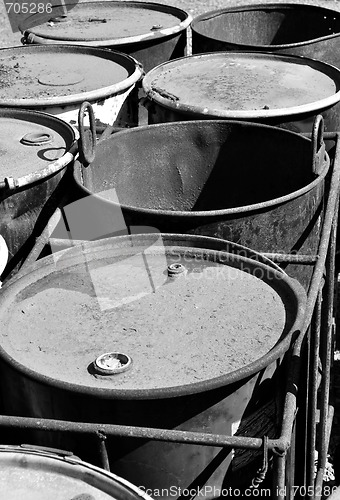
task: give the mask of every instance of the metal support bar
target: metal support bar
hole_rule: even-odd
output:
[[[323,467],[318,468],[315,483],[315,491],[316,493],[314,497],[315,500],[320,500],[323,496],[323,489],[322,491],[324,472],[325,472],[326,460]],[[327,452],[329,445],[330,438],[333,418],[334,416],[334,407],[330,405],[327,412],[326,426],[325,439],[324,447]]]
[[[256,450],[262,448],[264,441],[260,438],[256,438],[237,436],[228,436],[217,434],[213,434],[190,431],[184,431],[120,425],[76,422],[70,421],[24,417],[2,415],[0,418],[0,427],[13,428],[28,428],[32,430],[63,432],[90,434],[97,434],[101,432],[108,436],[118,436],[136,438],[152,439],[152,440],[191,444],[198,444],[210,446],[250,449]],[[268,440],[268,449],[276,450],[278,443],[276,439]]]
[[[272,498],[276,500],[284,500],[288,497],[289,499],[289,493],[286,488],[285,479],[285,464],[286,456],[285,455],[281,456],[274,456],[274,473],[272,491]]]
[[[306,255],[273,253],[262,253],[262,255],[270,259],[276,263],[293,263],[307,265],[314,265],[318,259],[318,255]]]
[[[312,321],[310,344],[310,371],[309,375],[310,379],[309,398],[309,403],[307,411],[307,420],[306,424],[307,434],[306,473],[306,486],[314,486],[314,458],[316,442],[317,412],[317,398],[318,388],[320,381],[321,373],[319,373],[319,354],[321,327],[322,309],[322,290],[320,290],[318,295],[313,322]]]
[[[24,262],[21,266],[19,271],[17,275],[25,274],[26,270],[37,260],[44,247],[48,242],[49,238],[53,231],[56,227],[61,218],[61,212],[60,208],[56,208],[54,212],[42,232],[36,240],[34,246],[27,257]]]
[[[107,435],[101,431],[98,431],[97,434],[99,442],[99,450],[102,466],[104,470],[110,471],[110,468],[108,454],[106,444]]]
[[[324,303],[325,316],[322,327],[322,331],[320,356],[322,367],[322,373],[320,401],[320,411],[319,436],[317,450],[318,448],[318,469],[325,470],[329,443],[329,435],[330,431],[329,426],[329,403],[331,379],[331,372],[333,348],[333,336],[334,332],[333,325],[333,310],[335,282],[335,264],[336,242],[338,215],[338,211],[336,211],[333,222],[332,229],[326,263],[326,281]],[[319,500],[322,496],[321,492],[322,490],[323,475],[317,474],[315,489],[316,493],[315,498]],[[338,204],[339,202],[339,192],[338,194]]]

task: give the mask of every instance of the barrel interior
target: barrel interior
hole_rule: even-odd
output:
[[[201,16],[193,25],[193,30],[204,36],[226,42],[248,45],[282,45],[299,43],[323,37],[340,33],[340,17],[338,13],[325,9],[315,8],[307,6],[278,6],[270,6],[244,7],[239,10],[234,9],[224,10],[214,14]]]
[[[241,123],[198,121],[166,124],[122,132],[112,137],[98,148],[96,159],[90,166],[76,173],[76,177],[89,192],[100,193],[115,188],[120,204],[138,208],[189,212],[223,210],[261,203],[287,195],[304,187],[315,179],[311,166],[310,143],[293,134],[283,133],[278,129],[249,125]]]

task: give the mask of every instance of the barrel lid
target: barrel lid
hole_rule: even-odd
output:
[[[61,7],[54,7],[51,14],[35,14],[29,17],[21,24],[20,29],[23,33],[32,33],[47,39],[84,42],[99,41],[105,42],[105,46],[137,42],[170,35],[181,31],[189,25],[192,19],[187,13],[180,9],[155,3],[120,1],[112,1],[110,2],[95,2],[72,4],[66,4],[67,16],[63,17],[54,16],[53,12]]]
[[[58,498],[91,500],[106,500],[119,499],[134,500],[138,499],[151,500],[147,494],[129,482],[113,474],[74,457],[61,450],[40,451],[38,446],[36,451],[33,446],[24,445],[20,447],[0,445],[0,488],[1,498],[12,500],[54,500]]]
[[[292,115],[308,112],[331,106],[340,100],[340,71],[335,67],[311,59],[295,56],[284,56],[271,54],[253,53],[218,52],[182,58],[162,64],[148,72],[143,81],[143,86],[149,98],[166,107],[190,114],[198,114],[202,116],[245,119],[252,118],[263,118]]]
[[[0,106],[40,107],[58,104],[62,105],[82,102],[86,100],[104,98],[126,90],[136,83],[142,75],[142,69],[135,59],[127,55],[118,52],[88,47],[75,47],[64,45],[52,46],[36,46],[7,48],[0,50]]]
[[[181,247],[176,245],[180,238],[168,236],[141,236],[114,238],[86,244],[41,260],[34,270],[3,290],[0,312],[2,324],[1,337],[2,355],[20,369],[53,385],[71,387],[79,392],[101,393],[108,397],[130,397],[172,395],[181,391],[196,392],[209,385],[218,386],[249,376],[278,357],[288,348],[301,302],[287,276],[259,262],[225,252],[185,246],[185,236],[181,241]],[[94,363],[101,354],[122,353],[132,361],[129,369],[110,375],[102,374],[95,370]]]
[[[12,109],[0,108],[0,180],[8,177],[12,177],[16,179],[44,168],[64,155],[70,148],[74,140],[74,133],[72,128],[66,123],[45,113],[30,111]]]

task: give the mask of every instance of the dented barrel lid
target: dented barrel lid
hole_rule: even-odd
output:
[[[0,180],[10,177],[17,179],[37,171],[43,169],[60,158],[69,151],[75,139],[74,131],[71,126],[59,119],[44,113],[31,111],[12,109],[0,108]]]
[[[178,59],[160,65],[148,72],[143,81],[143,87],[149,98],[165,107],[189,114],[204,116],[242,119],[253,118],[263,118],[292,115],[317,110],[321,107],[331,106],[340,101],[340,72],[337,68],[321,62],[305,58],[268,54],[229,52],[218,52]]]
[[[257,371],[279,357],[289,347],[292,337],[303,317],[305,295],[301,287],[283,273],[258,260],[225,252],[226,243],[210,238],[156,234],[112,238],[85,244],[38,261],[33,270],[3,290],[0,311],[2,326],[0,336],[1,356],[13,361],[17,368],[46,383],[87,393],[99,393],[109,396],[127,395],[132,398],[144,394],[150,397],[181,392],[197,392],[204,386],[217,387],[243,378]]]
[[[168,36],[184,30],[193,19],[183,10],[173,7],[147,2],[116,1],[80,3],[75,5],[69,1],[61,12],[60,6],[52,7],[52,13],[36,14],[29,17],[21,24],[20,29],[26,37],[28,43],[32,42],[30,35],[41,37],[47,40],[89,43],[99,41],[111,46],[117,44],[132,43],[151,40],[155,38]]]
[[[32,106],[66,105],[78,103],[88,100],[99,99],[107,97],[129,89],[141,78],[143,71],[139,63],[132,57],[118,52],[88,47],[72,47],[64,45],[51,45],[45,46],[33,45],[28,47],[5,48],[0,50],[0,106],[18,106],[28,108]]]

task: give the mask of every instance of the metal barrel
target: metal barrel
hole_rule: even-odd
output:
[[[17,269],[24,260],[35,243],[35,239],[47,223],[56,207],[60,205],[67,189],[67,185],[71,180],[68,167],[72,164],[75,154],[74,147],[75,135],[71,126],[59,119],[39,112],[5,108],[0,108],[1,179],[0,184],[0,234],[8,252],[8,256],[1,264],[1,270],[2,278]]]
[[[306,296],[302,286],[253,251],[222,240],[192,235],[162,235],[156,231],[152,234],[122,236],[84,243],[66,251],[57,252],[36,262],[27,273],[6,283],[0,298],[0,317],[3,324],[0,341],[0,380],[7,393],[3,403],[5,414],[71,421],[86,432],[86,422],[141,427],[163,430],[178,429],[192,438],[192,431],[223,435],[275,436],[280,418],[279,396],[286,380],[285,355],[301,329],[304,317]],[[221,489],[234,469],[243,468],[243,485],[250,484],[258,466],[256,451],[239,456],[233,463],[229,448],[221,450],[217,445],[205,446],[183,441],[135,439],[117,434],[106,439],[109,462],[112,470],[148,492],[159,490],[159,496],[164,498],[189,487],[207,486]],[[96,460],[97,440],[77,433],[33,433],[23,428],[23,433],[7,434],[6,439],[29,439],[41,445],[69,449],[85,460]]]
[[[313,122],[316,115],[320,113],[324,116],[326,130],[332,132],[339,130],[340,70],[331,65],[303,57],[249,52],[217,52],[191,56],[162,64],[147,73],[143,81],[143,87],[147,97],[145,104],[148,109],[149,123],[199,119],[224,119],[253,121],[281,127],[298,132],[311,132]]]
[[[58,117],[73,125],[77,124],[79,108],[82,102],[87,101],[92,104],[96,123],[99,126],[115,125],[123,127],[138,125],[138,92],[137,85],[143,74],[143,70],[139,62],[130,56],[119,52],[90,47],[78,47],[63,45],[33,45],[26,47],[5,48],[0,50],[0,61],[5,75],[4,82],[0,90],[0,107],[14,107],[18,109],[31,109],[45,112]]]
[[[249,4],[246,3],[208,12],[196,17],[192,24],[192,50],[194,54],[217,51],[253,51],[304,56],[319,60],[340,67],[339,51],[340,43],[340,12],[322,6],[287,3]]]

